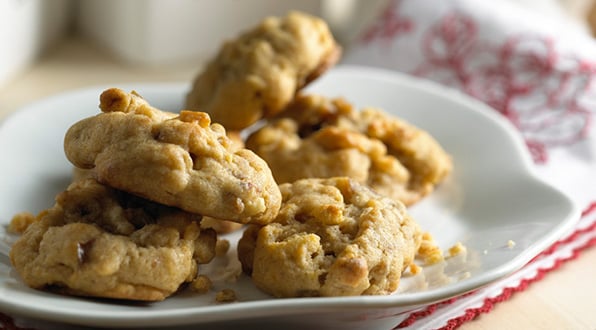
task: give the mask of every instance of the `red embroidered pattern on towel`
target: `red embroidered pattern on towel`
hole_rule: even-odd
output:
[[[412,20],[400,16],[396,10],[399,6],[401,1],[391,1],[382,13],[378,21],[365,31],[361,38],[364,43],[367,43],[373,40],[378,39],[388,42],[392,42],[395,37],[402,33],[406,34],[412,31],[414,27]]]
[[[592,114],[585,100],[596,97],[591,89],[596,72],[596,62],[587,62],[558,50],[556,42],[542,35],[511,35],[502,43],[492,43],[479,37],[479,23],[473,18],[457,12],[450,12],[437,19],[433,26],[424,26],[416,23],[415,19],[402,14],[399,7],[403,1],[391,1],[381,16],[380,20],[364,33],[360,41],[365,44],[378,40],[387,44],[412,36],[416,29],[423,29],[419,47],[423,55],[418,65],[409,73],[436,81],[445,85],[456,88],[488,104],[505,116],[520,130],[536,163],[545,163],[548,159],[548,147],[570,145],[586,137]]]

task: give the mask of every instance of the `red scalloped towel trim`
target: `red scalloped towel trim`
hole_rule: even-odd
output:
[[[472,291],[457,297],[452,298],[438,303],[432,304],[428,306],[424,309],[411,313],[408,318],[401,322],[395,329],[407,327],[413,324],[419,319],[423,318],[430,315],[434,313],[438,307],[443,307],[441,306],[449,305],[455,302],[461,298],[466,297],[473,294],[477,291]]]
[[[542,279],[548,273],[560,267],[566,262],[577,258],[583,250],[591,247],[596,246],[596,238],[592,238],[584,244],[573,249],[571,255],[567,257],[556,259],[551,267],[543,268],[539,269],[534,277],[521,280],[518,286],[504,288],[502,292],[497,296],[485,299],[483,305],[479,307],[466,309],[463,315],[450,319],[445,326],[438,329],[440,330],[452,330],[457,328],[466,322],[474,319],[483,313],[489,313],[496,304],[507,300],[515,293],[523,291],[529,287],[529,285]],[[410,314],[407,318],[398,325],[395,329],[403,328],[410,326],[420,319],[429,316],[435,312],[438,307],[451,304],[458,300],[458,299],[475,293],[473,292],[467,294],[434,304],[430,305],[424,309]],[[559,246],[573,241],[583,234],[596,230],[596,220],[589,226],[575,230],[572,234],[565,238],[556,242],[537,256],[531,262],[540,256],[549,255],[555,252]],[[582,218],[596,211],[596,202],[592,202],[581,214]]]

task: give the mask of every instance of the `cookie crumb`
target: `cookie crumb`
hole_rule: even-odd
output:
[[[202,294],[208,293],[207,292],[211,289],[212,285],[212,283],[208,276],[203,275],[200,275],[191,282],[190,287],[193,291]]]
[[[511,249],[514,247],[515,247],[516,243],[516,242],[512,240],[508,240],[507,245],[508,248]]]
[[[450,257],[452,257],[462,253],[464,253],[468,250],[467,249],[461,242],[457,242],[457,243],[450,248],[449,248],[448,252]]]
[[[413,275],[419,274],[421,272],[422,268],[414,263],[413,263],[409,265],[410,273]]]
[[[8,227],[8,231],[12,233],[20,234],[24,233],[27,228],[34,222],[36,221],[36,216],[29,212],[22,212],[15,214],[12,218]]]
[[[231,289],[225,289],[218,291],[216,294],[215,299],[217,303],[226,303],[233,302],[237,300],[237,297],[235,291]]]
[[[216,256],[220,257],[226,255],[230,247],[230,243],[229,240],[225,239],[217,239],[215,250]]]
[[[425,232],[422,237],[422,241],[420,247],[418,251],[418,256],[423,259],[424,265],[431,265],[435,264],[444,260],[443,252],[440,248],[435,242],[431,234],[427,232]]]

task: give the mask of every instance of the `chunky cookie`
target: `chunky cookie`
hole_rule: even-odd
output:
[[[39,214],[36,221],[29,226],[10,251],[11,262],[26,284],[37,289],[51,289],[69,294],[135,300],[153,301],[162,300],[176,291],[183,283],[192,281],[197,276],[198,264],[208,263],[215,255],[216,233],[212,230],[200,230],[200,216],[174,208],[160,205],[103,185],[92,179],[73,182],[67,190],[59,194],[53,207]]]
[[[218,53],[196,78],[186,101],[186,108],[208,112],[214,122],[218,122],[228,129],[240,130],[251,125],[261,118],[271,116],[279,112],[293,99],[296,92],[323,73],[327,68],[335,64],[340,56],[341,50],[332,35],[326,23],[321,19],[299,12],[292,12],[284,17],[268,17],[254,28],[223,44]]]
[[[65,137],[64,146],[67,158],[77,167],[85,169],[93,168],[98,181],[115,188],[129,192],[162,204],[178,207],[187,211],[220,219],[246,223],[268,224],[277,213],[280,203],[280,192],[266,163],[251,151],[237,146],[229,140],[222,125],[211,123],[209,116],[204,112],[183,111],[179,114],[164,112],[152,107],[138,95],[113,88],[102,92],[100,99],[100,107],[103,113],[84,119],[70,127]]]
[[[373,295],[390,294],[397,289],[402,273],[413,261],[421,240],[421,233],[418,226],[407,213],[402,203],[380,195],[351,179],[344,177],[323,179],[304,179],[280,185],[283,198],[281,210],[274,222],[264,226],[250,225],[237,245],[239,257],[245,272],[250,273],[254,282],[261,290],[277,297]]]
[[[301,178],[347,176],[367,185],[380,193],[399,200],[408,206],[413,204],[428,194],[451,172],[452,166],[451,158],[430,134],[398,118],[393,117],[379,109],[369,108],[357,111],[348,103],[341,99],[330,99],[316,95],[299,95],[285,110],[248,137],[245,145],[267,161],[275,178],[278,183],[291,182]]]

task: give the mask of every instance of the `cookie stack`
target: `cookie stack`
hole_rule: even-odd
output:
[[[162,300],[176,291],[183,283],[193,281],[197,275],[198,265],[211,261],[215,254],[216,232],[210,229],[201,229],[202,216],[243,223],[267,224],[278,214],[281,199],[280,192],[266,163],[249,150],[238,148],[226,135],[221,125],[211,123],[208,115],[201,112],[183,111],[179,114],[165,112],[152,107],[138,95],[113,88],[105,91],[100,96],[100,114],[75,123],[66,133],[64,143],[66,156],[86,178],[79,178],[57,197],[55,205],[38,216],[11,249],[11,261],[26,283],[33,288],[49,288],[70,294],[149,301]]]
[[[276,297],[368,295],[390,294],[397,289],[401,275],[413,262],[423,235],[405,208],[426,196],[451,172],[451,159],[429,134],[376,108],[357,110],[345,98],[333,99],[304,93],[301,89],[338,61],[341,51],[324,20],[294,11],[283,17],[271,17],[224,45],[195,80],[186,100],[187,109],[174,114],[153,107],[139,95],[112,88],[100,95],[100,114],[75,123],[66,134],[64,144],[66,156],[85,178],[77,181],[57,197],[55,206],[41,213],[11,250],[11,261],[26,283],[33,288],[52,288],[71,294],[138,300],[161,300],[175,292],[183,283],[195,280],[199,264],[208,263],[214,256],[216,232],[204,227],[233,223],[244,231],[236,249],[244,271],[261,290]]]

